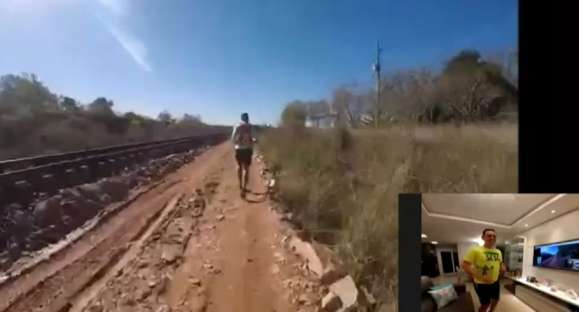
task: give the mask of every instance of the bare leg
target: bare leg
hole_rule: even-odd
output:
[[[250,165],[247,165],[246,163],[245,168],[244,185],[244,187],[247,191],[247,187],[249,180],[249,176],[250,172],[249,174]]]
[[[479,309],[479,312],[488,312],[488,310],[490,305],[488,304],[484,305],[481,305]]]
[[[238,171],[237,169],[238,175],[239,187],[241,191],[243,189],[242,180],[242,165],[240,164],[238,164]]]
[[[491,302],[490,311],[491,312],[495,310],[498,303],[498,300],[492,300],[491,298]]]

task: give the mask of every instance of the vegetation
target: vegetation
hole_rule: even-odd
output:
[[[84,105],[69,96],[58,96],[50,91],[34,74],[23,74],[21,75],[7,75],[0,77],[0,159],[21,157],[39,154],[52,153],[139,141],[154,140],[186,136],[208,127],[201,120],[200,116],[185,115],[175,120],[168,111],[162,112],[157,120],[131,112],[121,114],[114,112],[114,101],[103,97],[98,97],[93,101]]]
[[[517,124],[510,122],[494,122],[501,111],[515,110],[517,103],[516,87],[503,76],[498,65],[479,61],[477,52],[465,51],[453,58],[437,78],[426,72],[412,72],[400,73],[386,79],[379,129],[366,129],[351,116],[364,113],[364,103],[369,104],[372,97],[371,91],[356,93],[342,87],[336,90],[330,104],[323,101],[313,102],[295,101],[287,105],[282,115],[280,128],[267,131],[261,139],[260,147],[272,167],[280,168],[279,188],[281,201],[294,215],[302,226],[313,233],[315,238],[330,245],[341,255],[355,279],[367,287],[384,303],[396,305],[398,256],[398,194],[405,192],[517,192],[518,162],[517,139]],[[337,115],[337,127],[329,129],[304,128],[305,115],[323,113],[326,108]]]
[[[334,90],[332,101],[295,101],[289,104],[294,107],[299,106],[311,116],[323,114],[334,114],[338,123],[354,127],[365,127],[361,116],[370,115],[373,119],[377,108],[378,125],[383,126],[398,122],[415,122],[435,124],[452,122],[457,123],[470,123],[476,121],[492,121],[514,119],[518,110],[518,90],[516,86],[517,77],[512,75],[504,66],[514,66],[510,64],[503,64],[498,61],[484,60],[477,51],[464,50],[447,62],[438,75],[427,69],[400,71],[384,76],[381,82],[379,104],[376,90],[360,88],[356,86],[342,86]]]

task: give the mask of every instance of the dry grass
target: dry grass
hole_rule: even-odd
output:
[[[513,125],[486,125],[426,127],[413,125],[397,126],[379,130],[358,130],[351,133],[338,130],[278,129],[268,131],[261,140],[260,146],[271,166],[279,166],[283,172],[279,180],[280,196],[286,207],[294,213],[303,226],[313,232],[317,238],[333,246],[342,256],[356,280],[370,288],[383,302],[394,304],[397,297],[398,238],[398,194],[402,192],[517,192],[518,161],[517,138],[517,127]]]

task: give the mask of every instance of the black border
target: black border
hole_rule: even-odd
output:
[[[572,1],[555,1],[547,3],[539,1],[520,1],[519,2],[519,193],[579,193],[579,157],[574,152],[579,132],[579,107],[577,103],[579,86],[577,82],[578,62],[576,43],[574,39],[578,37],[575,10],[571,7]]]
[[[421,299],[420,283],[421,267],[420,263],[421,255],[421,202],[422,198],[421,194],[399,194],[399,244],[398,249],[399,257],[398,259],[399,267],[398,312],[404,312],[406,311],[411,312],[420,311]]]

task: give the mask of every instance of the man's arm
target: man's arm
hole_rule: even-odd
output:
[[[234,126],[233,129],[232,133],[231,138],[232,143],[235,143],[237,132],[237,126]]]
[[[462,267],[465,272],[474,280],[475,276],[475,271],[472,266],[472,263],[468,261],[464,260],[463,259]]]
[[[499,274],[499,278],[501,278],[507,270],[506,266],[505,266],[504,262],[501,262],[500,272]]]

